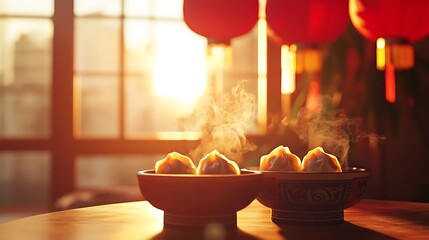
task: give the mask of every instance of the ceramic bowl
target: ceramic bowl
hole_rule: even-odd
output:
[[[145,170],[137,173],[138,180],[141,192],[145,199],[153,206],[164,211],[164,226],[202,227],[208,224],[213,223],[229,226],[236,226],[236,212],[244,208],[252,202],[256,197],[259,191],[262,178],[262,174],[258,172],[242,170],[240,175],[220,174],[222,175],[203,175],[181,174],[155,174],[155,170]]]
[[[359,168],[351,168],[339,173],[315,173],[293,172],[267,171],[260,171],[263,176],[263,182],[257,198],[262,204],[272,209],[272,221],[277,224],[332,223],[343,222],[344,218],[344,210],[354,205],[360,201],[365,191],[369,174],[367,170]]]

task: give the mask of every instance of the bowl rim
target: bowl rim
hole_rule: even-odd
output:
[[[252,170],[247,170],[257,172],[261,172],[264,178],[276,178],[280,180],[302,180],[309,181],[320,180],[324,181],[335,180],[335,181],[340,180],[348,180],[361,177],[365,178],[369,177],[370,173],[367,169],[354,167],[350,167],[352,168],[348,168],[342,172],[303,172],[281,171],[274,171]]]
[[[246,169],[240,169],[241,173],[241,174],[238,175],[234,174],[198,174],[200,175],[194,174],[160,174],[155,173],[155,169],[148,169],[146,170],[142,170],[137,172],[137,175],[140,176],[162,177],[169,177],[190,178],[229,178],[246,177],[262,175],[262,172],[258,172]]]
[[[345,174],[354,173],[361,173],[359,172],[369,173],[368,169],[356,167],[351,167],[347,168],[341,172],[326,172],[306,171],[302,172],[292,171],[275,171],[259,170],[259,167],[251,167],[249,168],[245,168],[244,170],[255,172],[268,173],[272,173],[291,174],[301,174],[299,175],[306,174],[311,174],[316,175],[314,174],[331,175]]]

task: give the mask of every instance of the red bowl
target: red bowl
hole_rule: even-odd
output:
[[[216,175],[169,174],[155,174],[154,170],[139,171],[137,175],[141,192],[145,199],[153,206],[164,211],[164,225],[187,226],[204,226],[211,223],[215,223],[225,225],[236,225],[236,212],[244,208],[252,202],[256,197],[259,191],[262,178],[262,174],[257,172],[242,170],[240,175],[232,175],[228,174]]]
[[[263,175],[263,182],[260,192],[257,197],[258,201],[264,205],[272,209],[272,221],[278,224],[329,223],[343,222],[344,218],[344,209],[351,207],[360,201],[365,191],[369,174],[367,170],[359,168],[351,168],[340,172],[331,173],[325,172],[321,173],[303,172],[260,171]]]

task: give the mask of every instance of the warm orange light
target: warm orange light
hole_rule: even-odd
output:
[[[172,44],[167,47],[157,49],[157,53],[154,57],[153,80],[154,90],[155,94],[159,96],[168,97],[181,102],[188,103],[195,101],[198,97],[202,95],[206,87],[207,80],[206,71],[206,63],[201,59],[187,53],[185,49],[193,49],[200,46],[192,46],[181,41],[181,46],[177,46]],[[204,52],[203,48],[200,52]]]
[[[212,43],[207,45],[207,58],[211,66],[215,67],[228,68],[232,66],[233,55],[233,51],[231,46],[229,44],[217,43]]]
[[[290,46],[282,45],[281,50],[281,90],[282,94],[292,94],[295,90],[295,76],[300,73],[307,72],[315,73],[321,71],[321,52],[317,49],[293,44]]]
[[[288,45],[282,45],[281,50],[281,93],[284,94],[290,94],[294,92],[295,90],[295,60],[296,60],[294,51],[291,51]]]
[[[295,58],[296,63],[296,67],[295,69],[296,73],[311,72],[318,72],[321,70],[322,64],[322,58],[320,50],[316,48],[297,45],[292,45],[291,47],[291,51],[294,51],[296,55]]]
[[[379,70],[384,70],[386,63],[386,58],[385,45],[386,47],[385,39],[381,38],[378,38],[376,44],[376,68]]]
[[[393,44],[391,49],[392,53],[392,59],[393,63],[397,69],[408,69],[413,67],[414,65],[414,51],[413,47],[409,44]]]
[[[376,44],[376,66],[378,70],[385,70],[386,65],[392,64],[395,69],[402,70],[408,69],[414,66],[414,50],[412,46],[402,39],[390,39],[378,38]]]
[[[386,101],[393,103],[396,101],[396,87],[395,70],[403,70],[408,69],[414,66],[414,50],[412,46],[408,44],[406,40],[402,39],[387,39],[379,38],[376,43],[377,49],[377,62],[376,60],[378,70],[385,70],[385,89]]]

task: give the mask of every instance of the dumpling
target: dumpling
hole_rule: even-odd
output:
[[[302,161],[302,169],[300,169],[304,172],[342,172],[341,166],[338,160],[335,156],[325,152],[322,147],[317,147],[312,150],[309,151]]]
[[[240,170],[237,164],[233,161],[228,159],[228,158],[221,154],[216,150],[214,150],[201,159],[196,170],[197,174],[233,174],[238,175],[240,174]]]
[[[155,173],[162,174],[195,174],[196,172],[196,168],[193,162],[190,158],[186,156],[176,152],[173,152],[168,154],[165,158],[156,162],[155,167]]]
[[[280,146],[274,149],[268,154],[261,157],[260,162],[260,170],[267,171],[300,171],[301,167],[301,161],[299,157],[292,153],[288,147]]]

